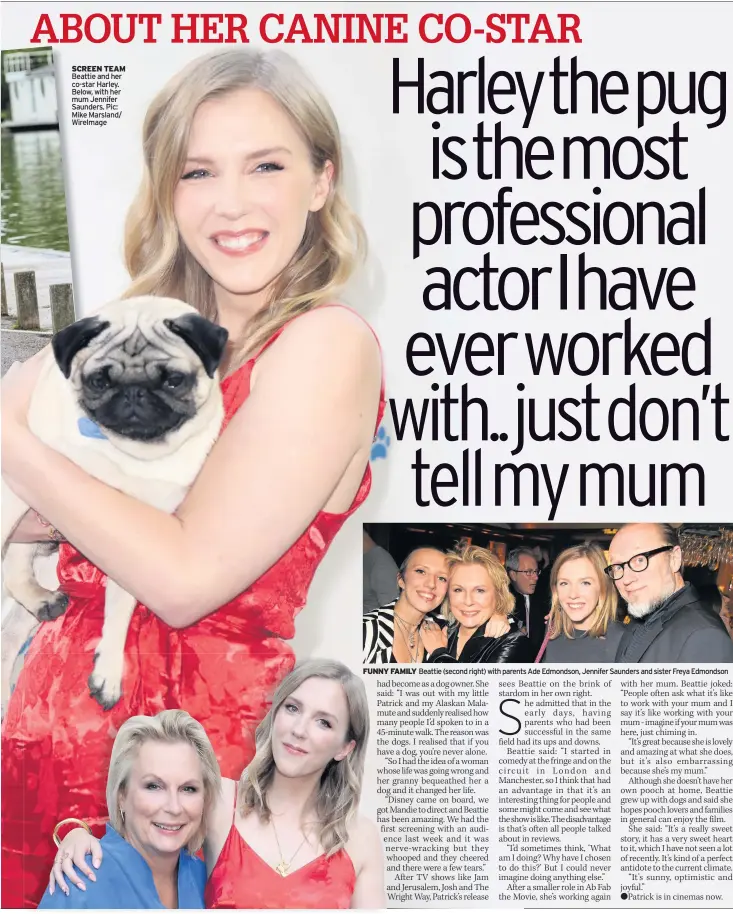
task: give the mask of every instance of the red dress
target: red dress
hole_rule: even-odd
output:
[[[205,888],[205,908],[272,909],[324,909],[349,908],[356,884],[356,876],[353,864],[347,852],[342,849],[329,856],[322,855],[283,877],[253,851],[233,825]]]
[[[103,624],[105,575],[68,544],[61,545],[58,571],[62,589],[72,597],[64,616],[42,625],[31,643],[2,727],[2,907],[36,907],[44,891],[55,850],[51,833],[59,819],[71,816],[85,819],[101,837],[107,817],[105,794],[109,758],[116,730],[128,717],[138,714],[153,715],[166,708],[183,708],[204,724],[225,777],[237,779],[254,754],[254,732],[268,709],[274,689],[295,664],[294,651],[282,640],[294,637],[294,618],[306,601],[308,589],[320,561],[345,520],[365,499],[372,483],[369,466],[349,510],[341,514],[319,512],[305,531],[283,556],[240,596],[185,629],[172,629],[140,603],[136,607],[126,640],[123,697],[111,711],[105,711],[90,696],[86,684]],[[226,424],[249,395],[251,372],[258,356],[278,337],[282,327],[251,360],[222,382]],[[385,407],[381,390],[377,427]]]

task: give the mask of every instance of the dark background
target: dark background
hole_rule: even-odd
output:
[[[460,539],[469,538],[473,544],[484,547],[490,546],[502,561],[510,550],[521,545],[532,547],[539,546],[549,557],[549,564],[566,548],[588,541],[596,541],[605,551],[620,525],[584,524],[515,523],[511,524],[437,524],[416,523],[412,524],[365,524],[366,528],[376,543],[389,551],[399,566],[410,551],[421,546],[432,546],[445,550],[453,548]],[[724,568],[685,564],[684,577],[698,588],[717,587],[724,589],[730,585],[730,574]],[[680,533],[693,533],[716,540],[722,530],[732,530],[733,524],[674,524]]]

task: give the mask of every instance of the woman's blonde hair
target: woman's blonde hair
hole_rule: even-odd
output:
[[[494,612],[508,617],[514,606],[514,599],[509,588],[509,579],[505,569],[498,558],[486,548],[462,543],[458,543],[454,550],[447,554],[447,559],[449,571],[449,579],[456,567],[462,565],[478,564],[486,570],[495,592],[495,607]],[[443,614],[452,622],[455,618],[450,611],[450,582],[446,603],[443,608]]]
[[[274,720],[281,706],[298,687],[311,678],[319,678],[338,682],[342,686],[348,709],[348,725],[346,741],[354,741],[355,746],[347,756],[339,761],[332,759],[323,771],[317,791],[314,810],[319,822],[318,841],[328,856],[345,846],[349,836],[348,831],[350,823],[358,808],[361,792],[365,755],[369,732],[369,712],[365,689],[362,680],[341,663],[335,660],[311,659],[300,664],[283,680],[275,691],[271,708],[256,730],[256,755],[241,776],[238,791],[240,815],[246,815],[253,809],[262,821],[269,822],[271,815],[267,795],[276,771],[272,748],[272,735]]]
[[[554,639],[561,634],[568,638],[573,638],[574,625],[561,607],[557,591],[557,582],[561,568],[569,561],[585,558],[591,563],[599,582],[600,590],[598,603],[594,612],[588,634],[594,637],[604,637],[610,622],[615,619],[618,601],[616,588],[604,572],[607,563],[603,551],[596,543],[585,543],[565,550],[556,558],[551,570],[550,583],[552,598],[549,620],[550,637]]]
[[[179,298],[197,308],[202,315],[216,322],[217,314],[213,281],[182,244],[174,216],[174,191],[183,171],[193,117],[201,103],[245,88],[260,89],[281,105],[308,147],[314,172],[321,173],[329,161],[334,166],[328,199],[320,210],[308,214],[305,232],[296,253],[274,283],[267,304],[250,321],[239,351],[231,354],[230,369],[243,361],[245,354],[254,351],[290,319],[332,299],[336,291],[345,284],[365,246],[364,228],[345,200],[342,185],[343,160],[338,125],[328,102],[301,66],[284,52],[245,48],[218,52],[196,60],[170,80],[149,106],[143,129],[144,175],[138,194],[129,212],[125,229],[125,260],[132,283],[125,296],[154,295]]]
[[[150,740],[171,744],[182,743],[192,746],[200,761],[204,792],[204,806],[201,824],[187,844],[188,853],[195,854],[203,845],[212,811],[221,791],[221,776],[219,766],[210,741],[202,725],[183,710],[165,710],[154,716],[134,716],[123,723],[117,734],[113,745],[108,774],[106,796],[110,824],[122,837],[126,837],[126,826],[120,807],[120,800],[127,790],[131,770],[142,746]]]

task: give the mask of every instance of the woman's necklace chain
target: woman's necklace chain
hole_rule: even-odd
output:
[[[286,862],[280,845],[278,836],[274,821],[272,817],[270,818],[280,858],[280,863],[274,868],[283,878],[287,875],[293,862],[307,840],[307,835],[304,834],[303,840],[298,847],[290,860]]]
[[[404,641],[407,648],[411,663],[412,662],[418,663],[419,653],[418,633],[419,624],[411,628],[395,611],[394,617],[398,625]]]

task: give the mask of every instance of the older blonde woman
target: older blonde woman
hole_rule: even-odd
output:
[[[47,890],[40,904],[40,908],[100,909],[109,908],[199,908],[203,906],[206,875],[204,863],[194,856],[202,847],[209,823],[220,796],[221,778],[214,751],[202,726],[183,710],[167,710],[153,717],[137,716],[125,721],[115,738],[107,780],[107,803],[110,819],[97,851],[105,856],[105,866],[98,871],[93,882],[83,885],[76,880],[62,891]],[[60,849],[57,859],[60,864],[70,856],[70,851]]]
[[[2,385],[3,474],[9,486],[69,540],[60,550],[59,578],[70,599],[64,616],[42,625],[29,649],[4,721],[2,752],[3,907],[36,906],[50,861],[47,837],[65,800],[67,810],[101,828],[104,818],[104,778],[115,729],[130,715],[183,706],[206,725],[224,775],[235,779],[253,756],[255,727],[265,716],[273,690],[295,663],[289,640],[317,567],[346,518],[366,499],[370,486],[368,455],[383,406],[379,348],[371,329],[353,311],[334,305],[335,295],[352,271],[363,232],[344,198],[341,145],[337,123],[324,96],[298,64],[284,53],[241,48],[197,59],[164,87],[149,107],[143,130],[144,178],[127,223],[126,258],[132,281],[128,293],[181,297],[228,329],[230,345],[224,361],[225,427],[187,497],[173,517],[107,487],[40,442],[28,429],[26,409],[39,366],[34,360],[9,373]],[[127,635],[122,698],[111,712],[89,696],[86,684],[103,623],[105,573],[139,600]],[[35,535],[48,537],[49,529],[40,525]]]
[[[609,663],[614,661],[617,647],[625,627],[616,620],[618,600],[615,586],[603,571],[607,563],[601,548],[594,542],[568,548],[558,556],[553,565],[550,580],[552,600],[548,629],[550,634],[543,660],[547,663]]]
[[[368,706],[362,679],[335,660],[310,660],[300,665],[282,681],[274,695],[271,709],[257,730],[257,754],[238,782],[224,781],[223,795],[208,823],[204,852],[209,878],[205,894],[207,908],[377,908],[385,906],[383,860],[377,829],[372,822],[357,816],[369,728]],[[84,862],[86,852],[101,860],[99,842],[77,829],[64,840],[61,851],[69,856],[55,865],[51,881],[64,885],[64,873],[76,884],[82,881],[71,865],[75,862],[88,877],[92,872]]]
[[[468,544],[447,555],[449,577],[448,594],[450,613],[454,620],[446,631],[439,630],[437,625],[430,623],[423,627],[422,639],[428,654],[425,661],[436,663],[483,663],[532,662],[531,650],[528,638],[521,632],[510,629],[507,618],[514,605],[514,599],[509,590],[509,580],[503,565],[489,550]]]

